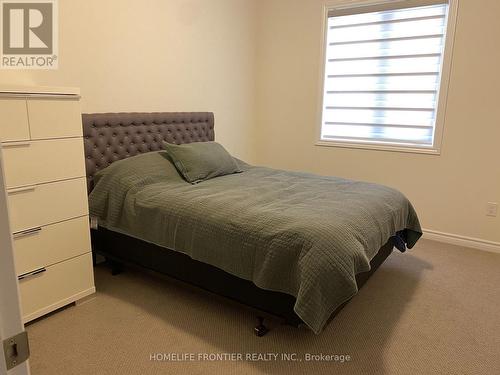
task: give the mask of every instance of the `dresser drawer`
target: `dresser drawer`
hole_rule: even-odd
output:
[[[8,190],[9,211],[12,231],[17,232],[63,221],[73,218],[88,215],[88,208],[86,184],[85,178],[63,181]]]
[[[49,312],[73,302],[95,291],[93,278],[92,257],[90,253],[85,254],[40,270],[34,275],[23,278],[19,280],[19,285],[23,318],[24,322],[32,320]]]
[[[69,138],[65,139],[34,141],[29,142],[7,143],[3,147],[6,183],[7,188],[37,184],[66,179],[81,177],[85,176],[85,168],[83,142],[82,138]]]
[[[3,99],[0,99],[0,118],[2,119],[0,125],[0,142],[15,141],[21,141],[30,139],[30,135],[29,128],[26,101],[25,99],[12,99],[7,98]]]
[[[81,217],[43,227],[33,228],[28,231],[14,234],[14,246],[16,269],[18,275],[33,271],[42,267],[50,266],[56,263],[87,253],[91,251],[88,216]]]
[[[30,128],[31,135],[31,139],[41,139],[67,137],[77,137],[83,135],[80,104],[78,99],[42,99],[28,98],[27,104]]]

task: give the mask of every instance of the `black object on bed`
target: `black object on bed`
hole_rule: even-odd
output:
[[[122,234],[100,227],[92,232],[92,243],[93,251],[116,263],[132,264],[167,275],[280,317],[284,318],[287,323],[296,326],[303,323],[294,311],[295,297],[284,293],[270,291],[259,288],[252,282],[232,275],[211,265],[194,260],[184,254],[171,250]],[[94,173],[121,159],[147,152],[161,150],[163,141],[176,144],[210,141],[214,141],[214,113],[201,112],[199,113],[129,113],[83,114],[83,120],[88,192],[92,190]],[[393,239],[381,248],[370,263],[371,267],[370,271],[356,275],[357,287],[361,288],[369,278],[393,251]],[[335,316],[343,307],[345,303],[331,315]],[[265,332],[257,330],[257,334]]]

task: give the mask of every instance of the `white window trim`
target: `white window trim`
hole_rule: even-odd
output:
[[[441,151],[446,115],[448,92],[449,87],[453,56],[453,50],[459,2],[459,0],[448,0],[449,6],[446,35],[441,74],[441,84],[439,90],[438,102],[434,138],[432,146],[406,146],[399,144],[383,143],[375,141],[359,142],[334,140],[328,141],[321,139],[323,119],[323,106],[325,83],[325,63],[327,50],[328,16],[330,11],[342,9],[355,9],[356,7],[382,4],[407,2],[415,4],[415,0],[377,0],[357,1],[342,0],[338,1],[329,1],[323,7],[323,13],[320,55],[320,68],[317,124],[317,128],[315,136],[315,146],[321,146],[376,150],[440,155]]]

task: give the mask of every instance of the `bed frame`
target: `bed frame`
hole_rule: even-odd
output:
[[[192,259],[184,254],[99,227],[92,230],[92,248],[94,253],[104,256],[112,266],[114,275],[119,272],[122,264],[137,266],[163,274],[237,301],[246,305],[282,318],[287,324],[298,326],[303,323],[294,311],[295,297],[288,294],[261,289],[251,282],[232,275],[213,266]],[[88,192],[92,191],[94,174],[118,160],[146,152],[161,150],[163,141],[178,144],[196,142],[211,141],[215,139],[213,113],[206,112],[178,113],[117,113],[83,114],[83,124]],[[371,276],[392,252],[393,244],[392,239],[381,248],[371,262],[371,271],[356,275],[358,288],[362,287]],[[259,323],[255,328],[255,333],[260,337],[269,330],[263,323],[263,318],[259,317]],[[331,319],[343,308],[344,304],[332,314]]]

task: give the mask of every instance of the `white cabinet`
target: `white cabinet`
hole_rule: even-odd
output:
[[[0,140],[2,144],[11,229],[14,235],[14,254],[20,289],[24,322],[32,320],[95,292],[92,263],[88,217],[88,206],[85,173],[82,126],[78,91],[74,90],[37,88],[24,90],[0,90]]]

